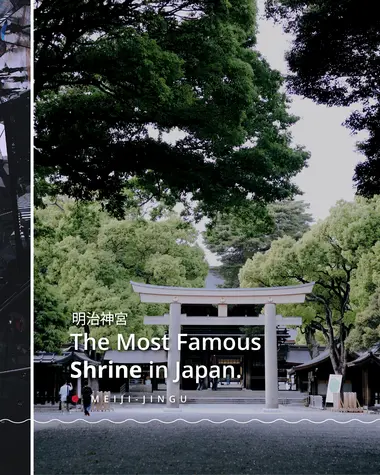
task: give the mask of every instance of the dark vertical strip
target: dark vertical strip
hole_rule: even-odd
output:
[[[30,64],[25,63],[25,55],[30,54],[30,44],[23,47],[3,48],[0,57],[0,69],[2,73],[2,82],[0,86],[0,122],[4,124],[6,141],[6,152],[0,165],[0,176],[2,181],[0,209],[0,381],[0,474],[30,475],[31,469],[31,436],[30,432],[31,406],[30,390],[31,386],[31,353],[30,349],[31,333],[30,258],[30,223],[31,219],[30,198],[31,171],[30,166],[31,100],[29,91],[17,86],[12,69],[29,71]],[[16,25],[29,20],[30,10],[30,3],[23,0],[15,0],[7,16],[10,22]],[[7,65],[10,59],[13,66],[10,69]],[[16,64],[19,57],[20,65]]]
[[[13,223],[13,227],[15,235],[16,259],[18,272],[22,272],[22,267],[24,259],[24,252],[21,240],[20,225],[18,206],[18,182],[20,178],[18,167],[17,132],[17,122],[18,116],[22,113],[22,109],[18,103],[20,99],[19,99],[7,104],[9,105],[4,112],[4,123],[6,134],[7,149],[9,173],[9,177],[11,204]]]

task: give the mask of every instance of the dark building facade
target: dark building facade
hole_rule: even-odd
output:
[[[343,389],[346,392],[355,392],[359,403],[363,406],[372,407],[380,405],[380,345],[376,345],[375,347],[368,351],[360,353],[349,353],[345,379]],[[311,395],[317,395],[326,396],[329,376],[334,373],[328,350],[325,350],[317,357],[305,364],[294,367],[292,371],[296,376],[300,390]]]

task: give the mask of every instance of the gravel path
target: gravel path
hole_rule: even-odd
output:
[[[371,475],[380,473],[380,421],[370,424],[355,422],[343,425],[332,422],[316,425],[305,422],[293,425],[282,422],[267,424],[253,422],[243,425],[232,422],[217,425],[207,422],[192,424],[181,422],[166,424],[155,422],[143,425],[132,422],[117,425],[106,422],[90,425],[81,421],[74,424],[35,424],[35,475],[107,475],[152,475],[161,474],[170,475],[245,474],[276,475],[362,474]],[[204,413],[167,414],[151,412],[138,415],[124,411],[107,416],[120,421],[130,416],[141,421],[156,417],[168,421],[181,417],[192,422],[208,416]],[[231,417],[243,421],[255,417],[269,421],[279,417],[289,420],[296,420],[306,416],[303,412],[299,418],[294,414],[245,414],[236,415],[220,411],[207,417],[213,420],[221,420]],[[376,416],[337,414],[335,419],[343,421],[356,417],[366,421],[375,420]],[[325,411],[306,414],[311,419],[320,420],[333,416]],[[77,414],[66,415],[66,422],[82,416]],[[100,420],[101,414],[92,416],[91,421]],[[48,415],[41,415],[39,420],[48,420]]]

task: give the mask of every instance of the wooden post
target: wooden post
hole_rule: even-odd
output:
[[[370,404],[370,391],[368,381],[369,383],[368,372],[368,367],[364,368],[363,367],[362,376],[362,383],[363,401],[363,405],[368,407]]]
[[[340,393],[333,393],[333,409],[334,411],[338,411],[340,410],[342,405],[341,402],[341,397]]]

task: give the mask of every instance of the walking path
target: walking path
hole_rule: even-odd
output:
[[[35,414],[34,430],[39,431],[45,429],[57,428],[65,426],[93,424],[97,425],[102,424],[145,424],[156,421],[166,424],[185,422],[192,424],[203,423],[212,423],[219,424],[227,420],[238,424],[257,423],[272,424],[288,422],[292,424],[297,424],[301,421],[312,424],[321,424],[327,420],[334,421],[338,424],[346,424],[353,420],[358,420],[365,424],[377,424],[380,431],[380,415],[367,413],[339,413],[328,410],[319,410],[303,407],[280,406],[279,410],[269,411],[262,405],[240,405],[222,404],[213,406],[208,404],[188,405],[182,405],[179,411],[168,411],[165,406],[161,407],[157,405],[125,405],[106,412],[92,412],[90,417],[84,417],[83,413],[74,411],[69,413],[45,412]]]

